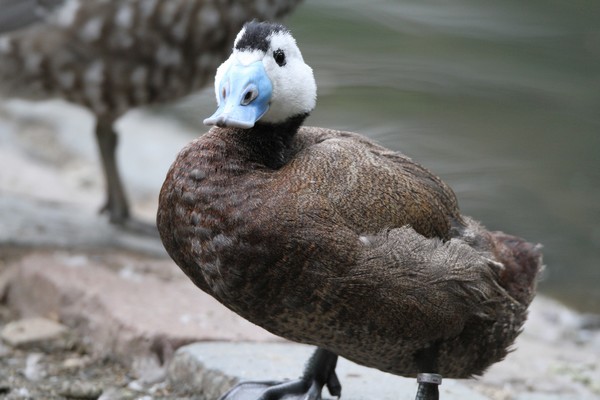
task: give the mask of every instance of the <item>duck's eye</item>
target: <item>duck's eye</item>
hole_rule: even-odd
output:
[[[285,53],[280,49],[273,51],[273,57],[275,61],[280,67],[285,65],[286,64],[286,60]]]

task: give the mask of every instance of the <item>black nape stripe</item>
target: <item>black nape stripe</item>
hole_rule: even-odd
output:
[[[273,33],[283,32],[289,34],[289,30],[284,26],[276,23],[251,21],[244,25],[245,30],[243,35],[235,45],[235,49],[240,51],[247,50],[259,50],[264,52],[268,51],[269,47],[268,37]]]

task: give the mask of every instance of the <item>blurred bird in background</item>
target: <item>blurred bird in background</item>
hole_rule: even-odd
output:
[[[0,0],[0,97],[39,100],[61,98],[89,109],[96,117],[95,131],[106,182],[107,199],[100,211],[107,213],[111,223],[140,232],[155,232],[156,228],[133,219],[117,166],[115,156],[117,137],[113,126],[116,120],[130,109],[138,106],[171,101],[187,95],[212,82],[215,70],[230,52],[231,43],[245,21],[254,19],[265,20],[277,19],[292,11],[301,0],[258,0],[236,1],[196,0]]]

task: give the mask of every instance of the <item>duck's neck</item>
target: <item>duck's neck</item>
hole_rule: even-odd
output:
[[[236,132],[236,139],[241,146],[248,161],[260,164],[272,169],[278,169],[287,163],[294,153],[293,142],[295,136],[308,114],[303,114],[289,118],[283,122],[274,124],[272,123],[257,123],[253,128],[245,130],[240,130]]]

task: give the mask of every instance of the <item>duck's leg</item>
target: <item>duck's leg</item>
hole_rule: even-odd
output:
[[[242,382],[234,387],[218,399],[220,400],[277,400],[285,398],[287,400],[320,400],[322,388],[326,386],[332,396],[340,397],[341,393],[341,386],[335,371],[338,356],[335,354],[324,349],[318,348],[308,361],[305,371],[302,377],[297,380],[284,381],[280,382],[276,381],[264,381],[266,382],[254,381]]]
[[[106,185],[107,197],[106,202],[100,210],[101,213],[108,213],[110,222],[137,233],[141,233],[155,236],[158,232],[155,226],[145,222],[134,220],[130,217],[129,205],[123,187],[119,174],[116,161],[116,150],[118,141],[118,137],[113,128],[114,119],[98,117],[96,127],[96,136],[102,163]]]
[[[417,381],[419,385],[417,393],[415,400],[439,400],[439,392],[438,387],[442,381],[442,376],[438,374],[428,373],[422,373],[417,376]]]

